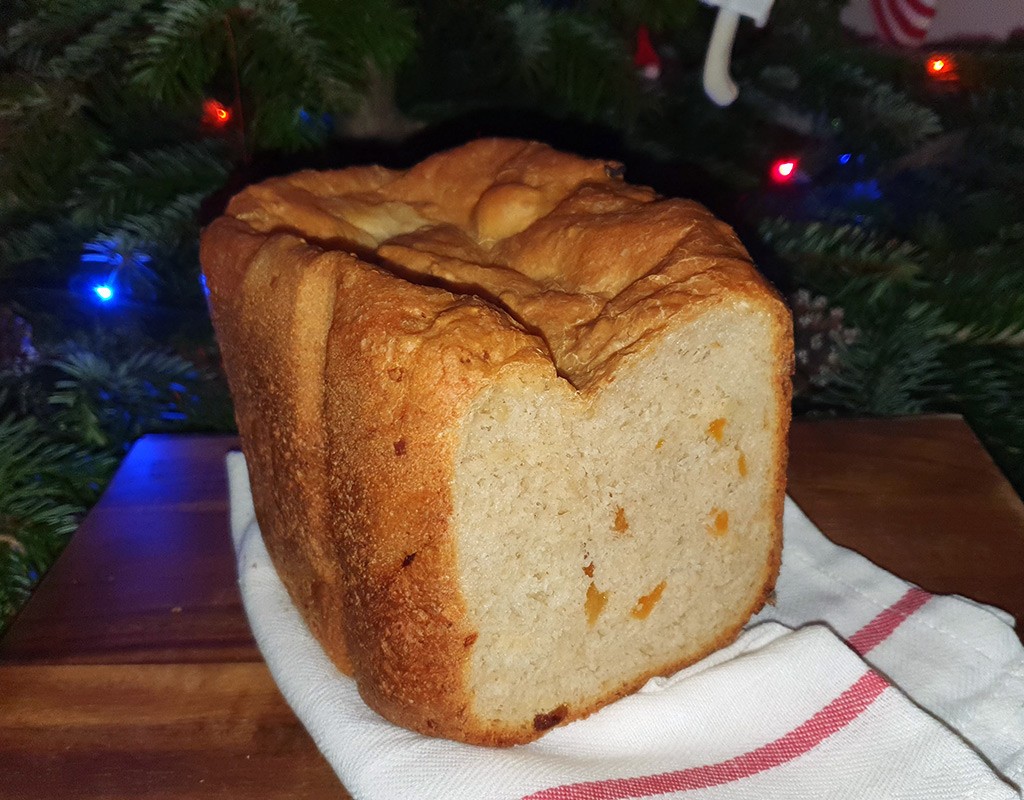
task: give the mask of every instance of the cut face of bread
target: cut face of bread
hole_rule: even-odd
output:
[[[620,365],[611,382],[580,396],[561,378],[547,385],[507,384],[482,393],[466,418],[456,456],[453,489],[458,572],[469,624],[476,631],[468,672],[474,715],[499,727],[518,727],[528,718],[539,731],[624,692],[654,673],[663,673],[695,659],[728,640],[760,605],[778,557],[772,500],[777,492],[773,421],[778,413],[769,320],[755,308],[710,311],[695,325],[673,333]]]
[[[366,703],[396,725],[475,744],[506,745],[528,742],[728,643],[769,594],[779,569],[792,344],[790,317],[730,229],[693,202],[660,198],[652,190],[625,184],[616,165],[569,156],[535,143],[485,139],[436,156],[405,172],[368,168],[290,175],[248,188],[203,234],[201,257],[250,474],[257,519],[278,573],[315,636],[338,667],[353,676]]]

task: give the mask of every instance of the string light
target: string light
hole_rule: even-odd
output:
[[[771,166],[770,175],[773,180],[778,183],[787,183],[796,177],[799,163],[797,159],[791,158],[778,160]]]
[[[203,113],[202,120],[205,125],[217,128],[221,128],[225,126],[230,122],[232,114],[230,109],[220,102],[211,98],[207,98],[203,104]]]
[[[938,81],[954,81],[958,80],[957,64],[955,60],[951,55],[945,54],[937,54],[928,58],[926,62],[926,69],[929,76]]]
[[[152,294],[154,286],[158,279],[148,266],[152,259],[149,255],[117,237],[100,237],[84,244],[79,258],[83,268],[80,273],[72,279],[71,288],[91,301],[106,305],[121,304],[128,300],[136,301]]]

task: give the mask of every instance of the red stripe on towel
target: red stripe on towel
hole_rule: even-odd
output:
[[[933,595],[917,587],[912,587],[895,603],[883,611],[848,639],[849,645],[860,655],[864,655],[887,639],[905,620],[924,605]]]
[[[523,800],[621,800],[654,796],[667,793],[707,788],[739,780],[787,763],[810,751],[823,741],[844,728],[873,703],[889,685],[883,677],[869,670],[849,688],[806,721],[782,737],[746,753],[719,763],[642,777],[613,779],[554,787],[530,795]]]

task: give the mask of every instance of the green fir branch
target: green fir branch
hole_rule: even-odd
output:
[[[514,36],[519,58],[519,71],[531,93],[542,102],[554,104],[555,113],[566,114],[588,121],[614,118],[619,125],[635,116],[640,94],[624,33],[611,30],[601,18],[568,11],[552,12],[545,8],[527,3],[514,3],[505,10],[504,16]]]
[[[126,247],[146,250],[150,255],[169,252],[195,239],[199,231],[198,212],[209,191],[200,191],[181,194],[150,212],[124,214],[115,224],[103,229],[101,235],[122,243]]]
[[[80,32],[115,11],[110,0],[42,0],[31,5],[32,15],[19,19],[7,28],[4,55],[12,60],[17,67],[28,72],[36,72],[78,36]]]
[[[121,451],[143,433],[176,428],[190,413],[195,384],[202,379],[191,362],[177,355],[151,350],[140,350],[114,360],[92,351],[73,347],[51,364],[62,377],[56,381],[48,402],[55,408],[54,423],[59,430],[77,436],[91,446]]]
[[[122,48],[125,41],[131,39],[140,21],[144,0],[124,0],[107,15],[99,20],[81,35],[65,46],[59,56],[49,61],[42,70],[56,80],[81,80],[89,78],[108,67],[110,54]]]
[[[815,398],[816,403],[826,408],[862,414],[889,416],[918,414],[929,408],[936,393],[943,390],[948,377],[941,360],[946,344],[936,333],[942,322],[940,311],[923,303],[905,305],[905,297],[887,295],[868,302],[852,314],[850,305],[846,306],[848,317],[856,325],[857,335],[853,343],[838,342],[840,368]]]
[[[921,273],[924,252],[916,245],[864,227],[850,224],[835,225],[821,222],[794,222],[780,217],[763,220],[758,229],[763,241],[772,247],[776,253],[792,262],[803,277],[811,281],[828,273],[843,275],[844,279],[867,276],[882,277],[893,283],[910,283]]]
[[[952,336],[957,341],[978,344],[1007,344],[1024,346],[1024,269],[1021,262],[1021,254],[1024,249],[1024,224],[1003,228],[996,240],[966,253],[957,253],[931,270],[930,294],[933,303],[942,308],[944,316],[952,328]]]
[[[12,265],[41,260],[51,253],[61,240],[63,232],[58,224],[40,221],[34,221],[21,227],[10,227],[0,233],[0,275],[11,269]]]
[[[110,476],[112,461],[107,457],[94,458],[94,454],[80,447],[55,441],[43,429],[38,421],[32,418],[17,419],[9,415],[0,419],[0,485],[5,488],[0,494],[0,630],[26,599],[39,579],[63,548],[88,504],[92,504]],[[6,402],[0,396],[0,407]]]
[[[957,345],[948,349],[943,358],[951,377],[949,401],[954,409],[961,412],[992,454],[1009,479],[1019,490],[1024,488],[1024,347]]]
[[[228,169],[220,142],[212,141],[199,143],[185,142],[130,153],[125,157],[102,162],[88,178],[86,185],[70,198],[71,216],[75,224],[100,228],[115,225],[122,218],[130,215],[151,214],[167,203],[173,203],[182,195],[205,195],[217,189],[226,177]],[[196,205],[189,200],[188,207],[192,208]]]
[[[857,102],[859,114],[853,117],[860,124],[895,143],[900,148],[914,147],[942,132],[943,128],[939,115],[932,109],[915,102],[905,93],[886,83],[880,83],[869,87]]]
[[[209,82],[217,72],[224,54],[223,24],[234,3],[230,0],[179,0],[147,14],[147,23],[151,31],[136,50],[130,68],[135,84],[156,100],[169,103],[201,99]]]

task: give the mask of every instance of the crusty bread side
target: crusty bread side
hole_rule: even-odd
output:
[[[792,347],[789,316],[729,229],[700,207],[622,183],[615,165],[575,158],[534,143],[486,139],[427,160],[406,173],[373,168],[295,175],[250,187],[204,232],[201,256],[265,540],[286,586],[329,656],[356,680],[366,702],[390,720],[415,730],[475,743],[507,745],[530,740],[730,641],[771,590],[779,565]],[[574,649],[541,666],[544,650],[516,642],[547,641],[555,634],[571,638]],[[707,488],[679,504],[672,498],[702,479]],[[510,491],[533,508],[501,511]],[[714,573],[713,563],[729,565],[711,583],[692,576]],[[657,406],[659,397],[673,398],[653,416],[637,405]],[[579,481],[561,480],[571,463]],[[719,531],[727,505],[733,522]]]

